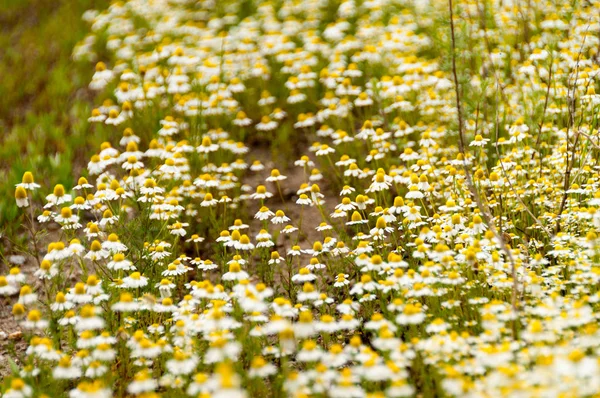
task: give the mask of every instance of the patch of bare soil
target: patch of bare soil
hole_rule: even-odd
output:
[[[241,181],[255,189],[259,185],[265,185],[274,196],[265,203],[271,211],[283,210],[290,219],[292,224],[297,227],[297,223],[302,214],[302,233],[299,240],[300,245],[305,249],[307,244],[311,244],[315,241],[323,239],[323,234],[315,229],[323,221],[323,217],[316,206],[304,206],[303,210],[295,203],[298,198],[297,192],[303,183],[313,184],[307,178],[302,167],[293,166],[294,159],[288,159],[284,168],[272,160],[272,154],[268,148],[257,147],[251,150],[249,160],[259,160],[265,167],[263,171],[250,173]],[[276,245],[282,256],[291,248],[295,234],[280,234]],[[278,183],[281,189],[281,196],[275,183],[265,181],[275,167],[288,178]],[[336,197],[330,186],[319,180],[318,185],[326,198]],[[249,216],[253,217],[260,207],[259,200],[249,202]],[[331,199],[322,206],[327,216],[334,211],[335,204]],[[251,232],[256,233],[262,228],[260,220],[253,219],[250,225]],[[307,147],[306,150],[299,152],[308,153]]]
[[[273,197],[267,200],[265,204],[273,213],[280,209],[292,220],[288,223],[298,228],[299,219],[302,219],[301,231],[290,234],[279,234],[275,243],[275,249],[283,258],[293,245],[297,244],[303,249],[310,249],[315,241],[323,242],[325,234],[315,229],[323,222],[323,216],[317,206],[301,206],[295,203],[299,196],[297,192],[303,183],[313,184],[307,178],[302,167],[294,166],[294,159],[286,159],[282,162],[274,162],[272,154],[268,148],[260,147],[252,147],[249,157],[250,161],[259,160],[266,168],[259,172],[249,172],[242,182],[250,186],[255,190],[258,185],[265,185],[268,191],[272,193]],[[336,203],[332,198],[339,196],[330,186],[322,180],[317,182],[324,197],[325,202],[322,206],[328,224],[337,225],[336,221],[329,218],[329,214],[333,213]],[[263,228],[262,221],[253,218],[260,207],[260,201],[252,200],[247,204],[248,212],[248,217],[252,218],[249,223],[251,233],[255,235]],[[265,181],[275,167],[288,178],[279,182],[281,194],[275,183]],[[285,285],[280,272],[275,272],[274,277],[275,288],[281,284]],[[296,148],[297,152],[304,154],[308,153],[308,144],[300,144],[301,148]],[[312,256],[303,253],[299,264],[307,264]],[[278,226],[282,229],[286,224],[281,224]],[[271,232],[277,228],[270,228]]]

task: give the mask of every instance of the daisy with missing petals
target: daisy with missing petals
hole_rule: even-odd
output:
[[[277,251],[273,251],[272,253],[271,251],[271,257],[269,261],[268,262],[269,265],[273,265],[280,264],[282,261],[283,263],[283,258],[281,257]]]

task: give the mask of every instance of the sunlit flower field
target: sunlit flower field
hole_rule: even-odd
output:
[[[89,32],[72,50],[73,61],[94,70],[87,87],[94,92],[87,135],[107,134],[108,140],[84,157],[80,173],[56,185],[46,185],[29,171],[10,183],[19,214],[13,224],[27,239],[22,252],[1,258],[0,295],[19,331],[2,336],[8,370],[0,386],[2,398],[207,397],[588,397],[600,395],[600,134],[598,130],[600,51],[599,1],[433,0],[126,0],[83,13]]]

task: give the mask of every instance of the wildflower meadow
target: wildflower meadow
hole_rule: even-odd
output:
[[[39,127],[14,129],[9,142],[23,141],[32,157],[16,150],[0,149],[4,196],[0,203],[0,398],[198,397],[203,398],[306,397],[600,397],[600,134],[598,130],[600,103],[600,0],[106,0],[65,8],[47,16],[61,32],[61,13],[77,14],[79,36],[65,32],[63,40],[72,40],[53,75],[64,87],[48,97],[30,124]],[[28,67],[45,72],[53,61]],[[54,36],[39,34],[40,48]],[[39,145],[51,133],[54,145]]]

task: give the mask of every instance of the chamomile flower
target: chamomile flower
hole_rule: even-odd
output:
[[[34,182],[34,178],[33,174],[29,171],[27,171],[23,174],[22,178],[22,182],[21,183],[16,185],[18,187],[22,187],[27,190],[30,191],[34,191],[39,188],[40,188],[40,185]]]
[[[242,270],[240,264],[235,261],[230,264],[229,265],[229,271],[222,276],[223,280],[228,281],[238,281],[247,279],[249,275],[244,271]]]
[[[147,285],[148,283],[148,278],[145,278],[147,277],[141,275],[140,272],[134,271],[136,272],[132,272],[128,277],[123,278],[123,286],[127,288],[139,288]]]
[[[43,208],[49,208],[60,205],[64,203],[70,202],[72,199],[71,195],[67,194],[63,185],[59,184],[54,187],[53,193],[47,196],[46,197],[47,204]]]
[[[250,195],[251,200],[252,199],[257,199],[262,200],[267,199],[273,196],[273,194],[267,191],[265,186],[264,185],[260,185],[256,188],[256,192]]]

